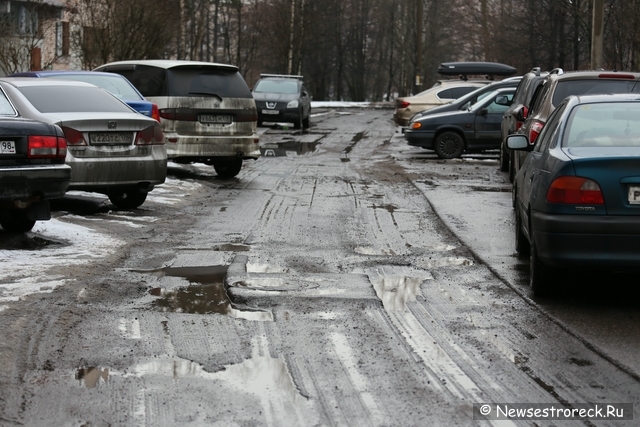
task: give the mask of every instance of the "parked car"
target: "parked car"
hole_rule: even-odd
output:
[[[526,106],[530,104],[531,100],[536,89],[542,82],[549,73],[541,71],[540,67],[534,67],[531,71],[525,74],[520,81],[518,85],[511,104],[505,113],[501,125],[501,135],[502,139],[500,155],[500,170],[504,172],[509,172],[509,176],[510,182],[513,182],[515,169],[511,167],[513,154],[506,146],[506,137],[511,134],[515,133],[522,125],[523,121],[519,120],[514,113],[517,111],[522,115],[526,116]],[[551,72],[558,72],[556,70]]]
[[[145,99],[135,87],[125,78],[119,74],[102,72],[86,71],[58,71],[49,70],[45,71],[35,71],[16,73],[9,77],[43,77],[67,80],[81,81],[93,84],[106,90],[126,103],[139,113],[160,121],[159,113],[157,105]]]
[[[127,209],[136,208],[143,204],[149,191],[165,181],[167,157],[161,127],[156,120],[141,115],[105,90],[88,83],[62,80],[9,77],[0,79],[0,84],[13,102],[19,114],[25,117],[61,127],[67,143],[66,162],[72,169],[69,190],[80,190],[105,193],[116,207]]]
[[[472,80],[468,81],[460,80],[442,80],[437,82],[435,86],[428,89],[413,96],[405,97],[400,97],[396,99],[396,108],[394,114],[394,120],[397,125],[402,126],[408,126],[411,117],[420,112],[449,103],[481,87],[492,82],[488,80]]]
[[[256,132],[258,118],[255,101],[245,81],[235,66],[205,62],[172,60],[136,60],[107,63],[95,70],[118,73],[127,78],[145,98],[157,104],[160,111],[160,122],[166,138],[168,158],[178,163],[202,162],[213,166],[219,177],[226,178],[235,177],[241,170],[243,160],[260,158],[259,138]]]
[[[523,76],[519,76],[515,77],[511,77],[500,81],[496,81],[481,87],[449,103],[426,110],[418,113],[411,118],[411,122],[429,115],[442,113],[452,111],[459,111],[466,110],[477,102],[481,100],[495,90],[504,87],[511,87],[516,88],[519,84]]]
[[[515,87],[499,88],[491,92],[483,99],[465,110],[448,112],[420,117],[411,122],[409,127],[405,132],[405,137],[409,145],[434,150],[440,158],[449,159],[461,156],[464,151],[468,152],[499,148],[501,143],[500,136],[500,125],[504,111],[506,111],[515,91]]]
[[[252,91],[256,104],[258,116],[258,126],[261,126],[263,122],[289,122],[294,123],[294,129],[309,128],[310,124],[311,106],[311,99],[307,90],[302,81],[302,76],[292,75],[261,74],[261,78],[256,83]]]
[[[577,71],[564,73],[562,69],[556,69],[547,76],[535,91],[528,109],[524,107],[513,112],[517,119],[524,122],[517,133],[527,135],[530,144],[535,144],[537,137],[543,128],[550,115],[565,97],[572,95],[595,94],[640,93],[640,73],[605,71]],[[512,166],[516,175],[528,153],[521,150],[514,154]]]
[[[516,177],[514,188],[516,222],[515,231],[516,249],[519,254],[529,253],[531,286],[534,294],[539,295],[552,292],[558,271],[569,267],[622,269],[629,268],[636,270],[640,262],[640,99],[636,94],[570,96],[559,103],[538,136],[536,145],[531,145],[527,134],[515,134],[507,137],[507,144],[510,149],[529,153]]]
[[[25,232],[31,230],[37,220],[47,220],[51,218],[49,200],[63,197],[69,185],[72,168],[64,164],[67,147],[63,132],[58,126],[20,117],[4,91],[0,88],[0,225],[8,232]]]

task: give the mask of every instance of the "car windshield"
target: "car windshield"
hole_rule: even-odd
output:
[[[476,111],[484,107],[486,107],[487,102],[479,102],[479,101],[474,104],[470,106],[469,110],[472,111]],[[488,92],[482,96],[482,99],[486,99],[492,97],[495,101],[495,97],[499,94],[499,91],[490,91],[492,92]]]
[[[133,111],[125,104],[101,88],[86,86],[39,86],[20,87],[19,90],[37,110],[43,113],[73,113],[96,112],[119,113],[132,113]]]
[[[298,83],[294,81],[282,80],[260,80],[256,85],[253,92],[262,93],[291,94],[298,94]]]
[[[633,92],[640,93],[640,84],[635,80],[617,79],[619,80],[609,79],[584,79],[582,80],[567,80],[559,81],[553,95],[552,104],[555,106],[559,105],[565,98],[571,95],[602,94],[606,94],[629,93]]]
[[[609,147],[640,146],[640,102],[619,102],[615,103],[604,103],[580,105],[574,108],[567,125],[562,144],[563,147]]]
[[[0,115],[3,116],[17,116],[16,112],[6,96],[3,91],[0,90]]]
[[[126,80],[118,75],[108,76],[97,74],[57,74],[55,75],[48,75],[45,77],[64,80],[81,81],[95,85],[104,89],[120,99],[127,100],[140,100],[144,99]]]

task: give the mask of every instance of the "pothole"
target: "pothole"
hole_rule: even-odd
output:
[[[50,240],[44,238],[23,233],[15,233],[1,232],[0,230],[0,236],[3,236],[0,240],[0,250],[40,250],[54,245],[63,246],[65,245],[61,242]]]
[[[301,155],[316,151],[316,149],[320,142],[310,142],[288,141],[277,143],[269,143],[260,147],[261,154],[265,157],[279,157]]]
[[[228,243],[226,244],[221,244],[215,247],[216,252],[217,251],[234,252],[239,252],[250,251],[251,247],[247,245],[239,244]]]
[[[79,381],[81,385],[83,385],[88,388],[95,388],[101,381],[105,383],[107,382],[109,375],[109,369],[105,368],[93,367],[85,367],[77,370],[75,374],[75,379]]]
[[[466,258],[446,257],[444,258],[439,258],[431,259],[423,261],[420,265],[422,268],[429,269],[439,268],[453,266],[466,266],[473,265],[473,261]]]

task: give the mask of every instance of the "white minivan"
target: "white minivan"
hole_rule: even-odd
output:
[[[117,73],[127,78],[146,99],[157,104],[169,159],[177,163],[201,162],[213,166],[220,178],[233,178],[240,172],[243,159],[257,159],[260,155],[256,104],[249,88],[236,67],[231,65],[205,62],[177,60],[131,60],[104,64],[94,70]]]

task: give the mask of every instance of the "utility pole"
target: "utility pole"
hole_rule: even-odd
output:
[[[416,42],[415,40],[416,48],[416,60],[414,90],[414,94],[421,92],[422,80],[422,48],[423,30],[422,26],[423,22],[423,0],[416,0]]]
[[[591,50],[591,69],[594,70],[602,68],[603,60],[603,49],[604,15],[604,0],[594,0],[593,5],[592,37]]]
[[[291,0],[291,11],[290,34],[290,39],[288,59],[288,63],[287,74],[292,75],[293,59],[293,51],[294,39],[295,7],[295,0]]]

